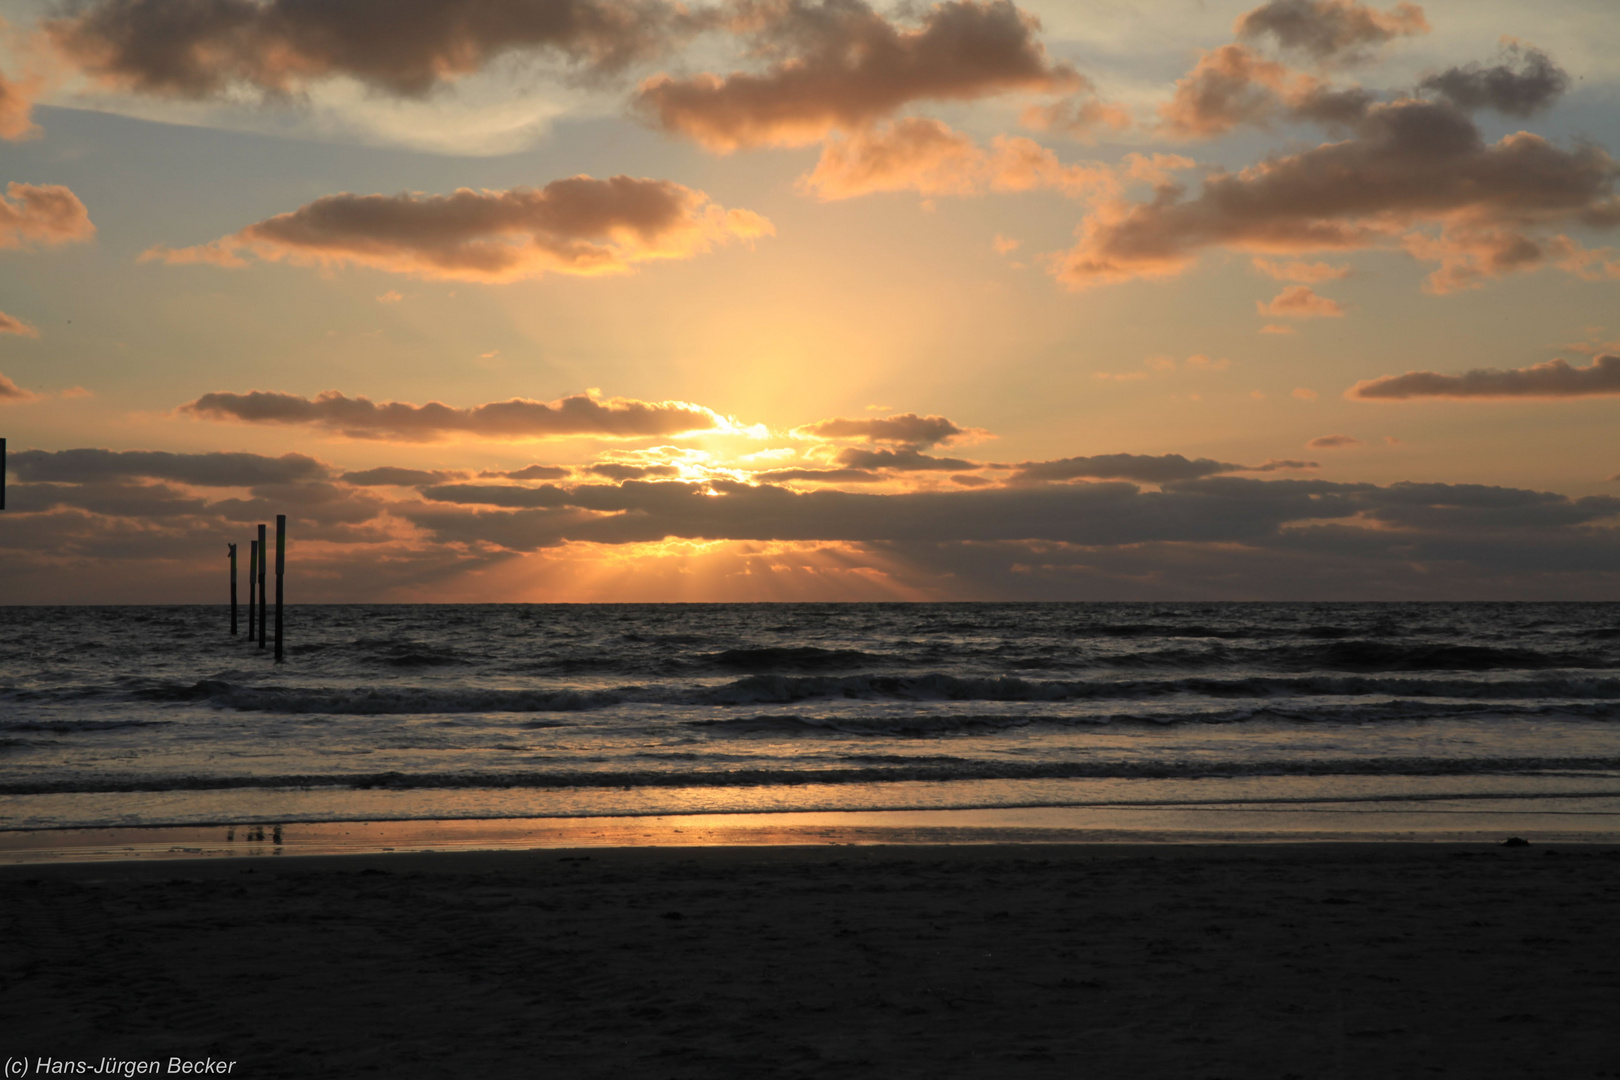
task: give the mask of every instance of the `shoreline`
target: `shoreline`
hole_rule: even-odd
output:
[[[1200,807],[1036,807],[960,810],[844,811],[578,817],[425,818],[362,821],[268,822],[44,828],[0,831],[0,867],[59,863],[237,859],[566,849],[878,846],[1245,846],[1276,848],[1292,844],[1383,845],[1491,845],[1516,836],[1534,843],[1595,847],[1620,844],[1620,823],[1612,813],[1434,810],[1401,813],[1308,809],[1204,806]]]

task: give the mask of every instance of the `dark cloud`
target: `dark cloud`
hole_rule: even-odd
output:
[[[0,249],[29,247],[34,244],[49,245],[85,240],[94,235],[95,229],[81,200],[67,187],[60,185],[41,185],[13,182],[8,184],[6,197],[0,197]]]
[[[1161,481],[1157,492],[1123,482],[1049,484],[876,494],[824,488],[800,493],[772,484],[631,481],[577,485],[435,484],[406,499],[390,500],[351,484],[320,479],[273,479],[250,487],[250,497],[213,501],[163,481],[137,483],[117,477],[74,483],[31,481],[15,484],[0,539],[0,583],[8,600],[216,600],[224,541],[244,539],[254,524],[287,512],[295,539],[319,540],[296,558],[298,596],[322,601],[375,599],[412,584],[449,583],[462,571],[493,565],[513,554],[580,544],[614,545],[674,539],[835,543],[844,563],[874,565],[947,596],[1142,597],[1163,588],[1184,596],[1428,596],[1468,581],[1503,590],[1541,582],[1544,594],[1620,595],[1620,572],[1614,567],[1620,500],[1480,485],[1405,483],[1379,485],[1198,475]],[[1206,459],[1135,457],[1135,464],[1182,465],[1181,474],[1207,472]],[[162,582],[161,596],[141,591]]]
[[[1266,160],[1239,173],[1213,173],[1193,198],[1181,187],[1162,185],[1150,201],[1105,203],[1084,225],[1077,245],[1053,265],[1057,276],[1072,287],[1174,275],[1189,267],[1202,249],[1216,245],[1263,255],[1400,246],[1419,258],[1441,264],[1427,286],[1437,293],[1470,287],[1487,278],[1553,263],[1588,276],[1620,275],[1620,267],[1551,229],[1577,226],[1612,227],[1620,223],[1616,162],[1599,147],[1583,143],[1567,151],[1532,133],[1520,131],[1488,145],[1468,116],[1445,102],[1407,100],[1371,106],[1349,139]]]
[[[712,430],[723,425],[724,419],[699,406],[678,402],[651,403],[627,399],[574,395],[548,403],[519,398],[462,409],[436,402],[420,405],[397,402],[377,404],[364,397],[351,398],[332,390],[313,398],[257,390],[247,394],[211,393],[180,407],[180,411],[205,419],[321,427],[350,437],[417,443],[459,435],[498,440],[555,437],[633,438]]]
[[[790,482],[794,481],[830,483],[875,483],[889,479],[881,474],[857,468],[833,468],[825,469],[803,468],[787,468],[763,471],[753,475],[755,479],[769,483]]]
[[[654,478],[665,478],[677,476],[681,473],[678,467],[668,465],[637,465],[620,462],[598,462],[585,467],[585,472],[618,481]]]
[[[106,86],[149,93],[202,99],[241,86],[273,94],[295,93],[324,78],[351,77],[373,89],[398,96],[421,97],[444,82],[482,70],[502,55],[522,53],[556,57],[589,74],[617,72],[632,62],[661,54],[671,45],[712,23],[713,15],[657,0],[148,0],[100,0],[43,24],[61,55]]]
[[[1561,358],[1520,369],[1476,369],[1456,375],[1417,371],[1360,382],[1346,392],[1346,397],[1362,400],[1407,400],[1421,398],[1490,399],[1541,398],[1569,398],[1620,394],[1620,355],[1605,354],[1595,357],[1590,366],[1577,369]]]
[[[934,457],[906,447],[898,450],[883,448],[874,449],[848,448],[839,453],[836,460],[842,466],[862,470],[880,470],[909,472],[924,471],[972,471],[982,467],[982,463],[959,459]]]
[[[1246,466],[1203,458],[1189,459],[1179,454],[1152,455],[1108,454],[1035,462],[1022,462],[1012,467],[1017,470],[1009,479],[1013,481],[1064,481],[1077,479],[1125,480],[1159,484],[1235,472],[1261,471],[1266,472],[1288,469],[1308,469],[1318,467],[1316,462],[1288,460],[1273,460],[1259,466]]]
[[[753,145],[801,145],[818,141],[833,129],[859,129],[917,100],[969,100],[1013,91],[1066,92],[1084,88],[1080,76],[1068,65],[1051,61],[1037,37],[1040,24],[1007,0],[945,0],[922,11],[915,26],[899,26],[860,0],[765,0],[740,5],[732,27],[754,39],[754,51],[769,61],[762,73],[702,74],[688,78],[660,76],[643,83],[634,105],[650,122],[722,152]]]
[[[425,470],[384,466],[370,469],[343,473],[339,479],[349,484],[359,486],[415,486],[439,483],[455,478],[457,474],[442,470]]]
[[[481,473],[480,476],[488,477],[492,475],[497,475],[516,480],[543,480],[562,479],[568,477],[572,473],[568,467],[534,464],[523,468],[502,473]]]
[[[876,418],[835,418],[819,421],[794,430],[800,436],[834,439],[860,439],[872,442],[890,443],[919,449],[938,444],[948,444],[957,439],[971,437],[982,437],[985,433],[977,429],[962,428],[946,418],[937,415],[921,416],[911,413]]]
[[[1572,500],[1562,495],[1465,485],[1342,484],[1316,480],[1265,480],[1222,476],[1170,482],[1159,492],[1142,491],[1130,483],[1096,483],[870,495],[836,490],[797,492],[771,485],[629,481],[620,485],[584,485],[571,489],[452,489],[455,502],[491,505],[528,505],[512,512],[437,509],[406,505],[395,511],[446,540],[481,541],[530,551],[571,541],[616,544],[669,539],[883,542],[978,542],[1036,540],[1103,546],[1161,542],[1277,544],[1295,524],[1372,517],[1396,526],[1435,530],[1538,530],[1586,527],[1620,514],[1620,498],[1600,497]],[[1402,537],[1394,532],[1374,539],[1385,548],[1399,544]]]
[[[150,478],[200,486],[223,487],[252,487],[257,485],[323,479],[330,475],[328,467],[312,457],[296,453],[273,457],[243,452],[177,453],[162,451],[120,451],[86,448],[55,451],[28,450],[10,455],[10,468],[22,480],[39,482],[84,483],[129,478]]]
[[[113,482],[93,482],[76,484],[22,483],[8,486],[7,513],[39,513],[59,507],[71,507],[97,514],[119,517],[152,519],[195,515],[205,511],[209,505],[206,500],[163,484],[133,484]]]
[[[1313,438],[1306,443],[1307,448],[1314,449],[1335,449],[1362,445],[1362,441],[1352,436],[1344,434],[1334,434]]]
[[[1549,106],[1567,90],[1571,79],[1546,53],[1534,47],[1514,42],[1507,45],[1496,63],[1489,65],[1474,64],[1452,68],[1423,80],[1419,85],[1420,90],[1437,94],[1464,111],[1491,109],[1511,116],[1526,117]]]
[[[1426,33],[1430,29],[1421,7],[1404,1],[1383,12],[1352,0],[1272,0],[1238,18],[1233,29],[1237,36],[1249,39],[1271,37],[1281,48],[1299,51],[1318,61],[1348,61],[1364,58],[1369,52],[1399,37]]]
[[[329,195],[208,244],[179,249],[156,246],[142,255],[143,260],[242,266],[244,251],[265,260],[321,265],[354,265],[433,279],[508,282],[553,273],[587,277],[629,272],[645,261],[689,258],[732,240],[752,240],[775,232],[771,222],[746,210],[724,210],[700,192],[670,181],[616,176],[601,180],[583,175],[551,182],[541,189],[521,187],[503,191],[460,189],[450,195]]]

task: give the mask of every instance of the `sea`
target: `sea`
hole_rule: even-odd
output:
[[[1229,828],[1235,810],[1284,830],[1330,821],[1373,833],[1456,823],[1505,831],[1530,823],[1577,833],[1620,835],[1620,603],[843,603],[838,604],[296,605],[284,612],[284,662],[247,636],[245,606],[234,637],[227,608],[210,606],[0,607],[0,830],[446,820],[635,818],[692,815],[1061,810],[1071,824],[1176,820],[1184,828]]]

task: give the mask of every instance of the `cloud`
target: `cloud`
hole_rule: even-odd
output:
[[[35,98],[43,88],[43,80],[37,77],[24,77],[20,79],[10,79],[0,70],[0,140],[18,141],[35,137],[41,130],[31,122],[31,111]],[[4,31],[4,20],[0,20],[0,32]]]
[[[792,482],[847,483],[874,483],[888,479],[881,474],[862,469],[848,468],[815,469],[809,468],[787,468],[763,471],[752,475],[755,479],[771,483]]]
[[[1306,388],[1301,387],[1292,389],[1291,395],[1295,398],[1300,400],[1313,401],[1317,400],[1319,396],[1316,391]]]
[[[383,466],[365,470],[346,472],[339,477],[343,482],[357,486],[414,486],[443,483],[464,474],[441,470],[426,470],[388,466]]]
[[[1419,89],[1437,94],[1464,111],[1491,109],[1511,116],[1526,117],[1549,106],[1568,89],[1570,77],[1542,50],[1517,42],[1508,42],[1496,63],[1488,66],[1477,64],[1451,68],[1421,81]]]
[[[166,480],[197,486],[241,487],[324,479],[331,470],[317,459],[293,452],[275,458],[246,452],[176,453],[161,451],[117,451],[87,448],[58,451],[29,450],[10,455],[10,468],[24,481],[78,484],[135,478]]]
[[[1335,449],[1363,445],[1361,440],[1345,434],[1335,434],[1311,439],[1307,442],[1306,447],[1312,449]]]
[[[1296,333],[1296,329],[1291,326],[1279,324],[1268,324],[1261,327],[1258,332],[1262,334],[1277,335],[1291,335]]]
[[[1520,369],[1475,369],[1459,375],[1417,371],[1360,382],[1346,391],[1346,397],[1359,400],[1408,400],[1418,398],[1488,399],[1541,398],[1569,398],[1620,394],[1620,355],[1606,354],[1595,357],[1590,366],[1575,368],[1562,358]]]
[[[1094,142],[1098,133],[1104,129],[1118,134],[1132,126],[1133,120],[1129,111],[1120,105],[1100,100],[1095,95],[1095,87],[1081,75],[1083,86],[1081,91],[1047,105],[1032,105],[1023,110],[1019,119],[1025,127],[1062,134],[1089,143]]]
[[[836,460],[842,466],[865,471],[880,470],[908,472],[927,471],[971,471],[982,467],[982,463],[960,459],[932,457],[910,448],[895,449],[881,448],[874,449],[848,448],[838,454]]]
[[[1284,65],[1261,58],[1245,46],[1232,44],[1204,53],[1191,72],[1177,81],[1172,99],[1159,107],[1160,120],[1168,133],[1181,138],[1206,138],[1225,133],[1240,125],[1264,123],[1278,106],[1280,93],[1294,74]]]
[[[39,337],[39,330],[25,321],[0,311],[0,334],[10,334],[34,338]]]
[[[41,400],[42,396],[19,386],[13,381],[0,372],[0,404],[21,404]]]
[[[1317,462],[1290,460],[1273,460],[1259,466],[1246,466],[1203,458],[1189,459],[1180,454],[1146,455],[1120,453],[1068,458],[1039,462],[1023,462],[1013,466],[1017,471],[1009,478],[1013,481],[1064,481],[1076,479],[1125,480],[1159,484],[1188,480],[1235,472],[1313,469],[1318,467]]]
[[[1284,263],[1255,257],[1252,261],[1257,270],[1275,279],[1310,284],[1347,277],[1352,271],[1349,265],[1336,266],[1323,262],[1309,263],[1297,260]]]
[[[996,253],[1005,255],[1017,249],[1021,243],[1018,239],[1010,237],[998,232],[993,239],[992,248]]]
[[[318,81],[340,77],[352,78],[372,90],[403,97],[422,97],[443,83],[482,70],[504,54],[525,53],[556,57],[588,75],[618,72],[633,62],[654,56],[713,22],[710,17],[658,0],[454,0],[414,5],[406,12],[387,10],[365,0],[185,0],[100,0],[42,24],[58,52],[101,85],[121,90],[197,99],[245,88],[271,95],[294,95]]]
[[[681,471],[678,467],[670,465],[638,465],[621,462],[598,462],[588,466],[582,471],[617,481],[638,480],[653,478],[667,478],[679,476]]]
[[[982,194],[987,191],[1003,192],[1054,189],[1075,197],[1114,190],[1117,185],[1115,169],[1099,164],[1062,165],[1053,152],[1024,137],[996,136],[988,150],[937,120],[905,117],[889,125],[864,130],[827,142],[814,170],[799,179],[797,189],[827,202],[882,192],[913,191],[928,196]]]
[[[1334,300],[1320,296],[1307,285],[1288,286],[1268,303],[1257,301],[1256,306],[1259,314],[1267,316],[1306,319],[1326,317],[1342,317],[1345,313],[1343,307]]]
[[[757,145],[793,146],[814,143],[835,129],[853,131],[890,116],[913,100],[964,101],[1015,91],[1061,93],[1082,89],[1084,80],[1069,65],[1050,61],[1037,37],[1039,23],[1008,0],[948,0],[923,10],[915,27],[898,26],[860,0],[815,3],[808,0],[781,0],[746,6],[735,28],[754,37],[756,53],[770,60],[763,72],[705,73],[682,79],[663,74],[643,82],[633,105],[656,127],[692,138],[716,153]]]
[[[516,480],[545,480],[562,479],[571,475],[571,471],[568,467],[534,464],[522,468],[501,473],[480,473],[481,476],[497,475]]]
[[[35,243],[48,246],[87,239],[96,233],[84,204],[67,187],[59,185],[40,185],[12,182],[7,185],[7,197],[0,197],[0,249],[28,247]]]
[[[393,290],[389,290],[375,297],[377,302],[383,304],[391,304],[400,302],[404,298],[402,294]]]
[[[980,429],[961,427],[944,417],[935,415],[919,416],[913,412],[879,418],[834,418],[820,421],[794,429],[793,434],[800,437],[838,439],[859,439],[872,442],[889,443],[919,449],[935,445],[947,445],[959,439],[974,440],[987,437],[988,433]]]
[[[204,419],[251,423],[301,425],[328,429],[352,438],[405,442],[424,442],[460,435],[499,440],[565,437],[634,438],[733,428],[732,421],[700,406],[678,401],[646,402],[631,399],[573,395],[549,403],[519,398],[460,409],[436,402],[420,405],[398,402],[375,403],[364,397],[351,398],[337,391],[326,391],[313,399],[277,392],[253,391],[246,394],[215,392],[179,407],[179,411]]]
[[[323,265],[356,265],[432,279],[507,282],[553,273],[588,276],[630,272],[636,264],[650,260],[688,258],[735,239],[750,240],[775,233],[771,222],[746,210],[724,210],[702,193],[672,182],[619,176],[603,180],[578,175],[540,188],[518,188],[502,191],[459,189],[449,196],[332,194],[208,244],[184,249],[152,248],[141,257],[173,263],[209,262],[224,266],[243,266],[242,251],[266,260]]]
[[[1447,102],[1406,100],[1370,106],[1348,139],[1268,159],[1239,172],[1210,174],[1195,197],[1178,186],[1162,186],[1147,202],[1107,201],[1084,221],[1077,245],[1050,265],[1057,278],[1073,288],[1178,274],[1190,267],[1204,248],[1219,247],[1270,255],[1401,246],[1418,257],[1441,263],[1430,279],[1431,291],[1447,291],[1506,273],[1556,263],[1590,274],[1609,274],[1606,252],[1586,251],[1564,236],[1544,234],[1559,226],[1613,227],[1620,223],[1620,198],[1614,193],[1620,169],[1608,154],[1590,143],[1565,150],[1530,132],[1516,132],[1488,145],[1470,119]]]
[[[1419,6],[1404,1],[1383,12],[1351,0],[1272,0],[1238,18],[1233,31],[1241,39],[1272,38],[1279,47],[1304,53],[1319,62],[1349,62],[1363,59],[1374,49],[1399,37],[1426,34],[1430,28]]]

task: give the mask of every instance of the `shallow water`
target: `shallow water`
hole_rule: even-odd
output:
[[[230,634],[224,610],[204,607],[0,608],[0,817],[9,828],[207,822],[864,810],[1256,801],[1303,805],[1376,795],[1380,805],[1445,800],[1560,800],[1558,813],[1613,815],[1620,784],[1620,604],[1036,604],[307,606],[286,613],[287,663]]]

